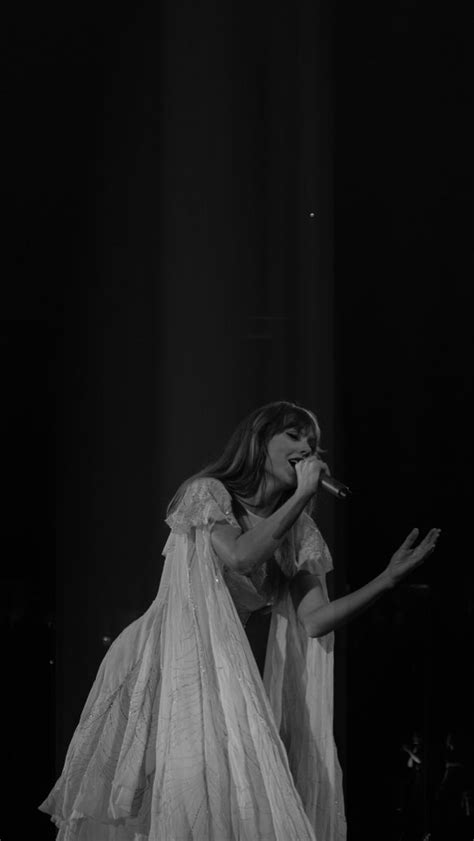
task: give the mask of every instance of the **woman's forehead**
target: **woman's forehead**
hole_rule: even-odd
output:
[[[295,430],[300,437],[305,437],[309,440],[316,440],[316,431],[313,424],[305,420],[304,422],[301,420],[297,421],[296,418],[292,423],[291,421],[284,426],[283,431],[291,430]]]
[[[315,432],[315,424],[311,416],[304,412],[287,415],[283,420],[283,429],[293,428],[298,430],[298,432],[306,432],[309,434]]]

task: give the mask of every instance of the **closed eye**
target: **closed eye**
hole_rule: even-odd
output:
[[[305,438],[304,432],[299,432],[295,429],[290,429],[285,431],[286,435],[295,441]],[[317,444],[315,437],[311,434],[306,440],[313,454],[315,453]]]

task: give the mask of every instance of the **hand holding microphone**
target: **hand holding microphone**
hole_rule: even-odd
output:
[[[346,498],[350,493],[349,488],[337,480],[331,477],[328,465],[322,461],[315,454],[296,463],[295,468],[297,476],[297,491],[308,497],[315,495],[320,485],[325,490],[339,498]]]

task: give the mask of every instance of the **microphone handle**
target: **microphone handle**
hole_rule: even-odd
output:
[[[350,495],[351,493],[350,489],[345,485],[331,476],[321,473],[319,483],[324,490],[339,498],[343,499]]]

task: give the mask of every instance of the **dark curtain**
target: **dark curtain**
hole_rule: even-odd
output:
[[[423,532],[436,525],[443,530],[437,551],[419,571],[348,628],[346,775],[349,823],[354,838],[420,839],[449,825],[445,839],[472,837],[472,737],[473,573],[469,558],[472,445],[473,176],[472,157],[472,14],[459,3],[443,9],[417,1],[361,4],[338,3],[335,27],[335,168],[336,342],[344,433],[342,440],[345,474],[354,491],[344,528],[348,584],[352,590],[377,571],[415,525]],[[437,794],[449,754],[444,744],[450,731],[453,735],[456,759],[470,776],[463,807],[461,787],[454,795],[456,822],[445,821]],[[419,742],[422,762],[420,774],[413,771],[405,748]]]

